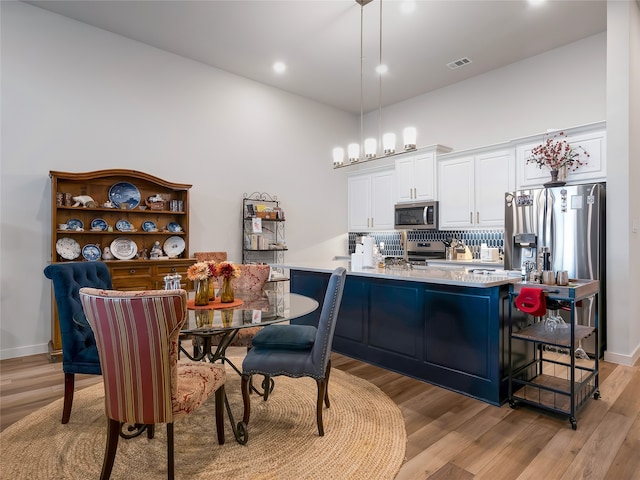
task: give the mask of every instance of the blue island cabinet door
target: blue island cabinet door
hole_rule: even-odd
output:
[[[435,383],[499,405],[499,386],[500,382],[499,361],[500,328],[497,289],[450,288],[447,292],[443,289],[425,291],[425,367],[428,372],[428,377]]]

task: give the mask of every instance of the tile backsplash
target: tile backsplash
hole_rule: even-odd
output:
[[[475,258],[479,258],[480,247],[482,243],[486,243],[488,247],[504,249],[504,229],[487,229],[485,230],[457,230],[453,231],[407,230],[407,239],[410,241],[443,241],[453,238],[463,241],[471,250]],[[376,245],[378,245],[383,241],[384,247],[381,253],[385,256],[389,256],[400,257],[404,255],[401,239],[401,235],[399,231],[378,231],[376,232],[349,232],[348,242],[349,246],[349,253],[355,253],[355,248],[356,238],[365,235],[374,236]]]

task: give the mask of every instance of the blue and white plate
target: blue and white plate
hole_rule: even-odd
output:
[[[128,220],[122,219],[117,221],[115,226],[118,231],[125,232],[132,231],[134,230],[132,225]]]
[[[157,227],[155,223],[152,221],[145,221],[142,223],[142,227],[143,231],[148,232],[153,232],[157,231]]]
[[[167,226],[167,227],[169,231],[174,233],[177,232],[182,232],[182,227],[176,222],[170,222]]]
[[[97,245],[93,244],[86,244],[82,249],[82,254],[85,259],[89,261],[95,261],[101,259],[101,253],[100,249]]]
[[[77,230],[75,229],[79,228],[83,229],[84,227],[83,223],[81,220],[77,219],[69,219],[67,222],[68,229],[73,230]]]
[[[99,218],[95,218],[97,219],[93,219],[90,225],[91,225],[91,229],[106,231],[108,227],[108,226],[107,222],[103,219]]]
[[[139,205],[141,198],[140,192],[136,186],[128,182],[120,182],[111,186],[108,195],[110,200],[116,208],[123,208],[131,209],[135,208]]]

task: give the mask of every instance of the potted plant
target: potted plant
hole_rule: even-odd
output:
[[[545,186],[560,185],[565,183],[564,178],[559,181],[558,176],[560,171],[575,171],[582,166],[588,164],[586,159],[591,156],[583,147],[570,145],[564,132],[560,132],[546,136],[543,143],[533,148],[530,157],[526,160],[526,164],[535,163],[541,170],[544,166],[550,170],[551,178],[551,182],[545,183]]]

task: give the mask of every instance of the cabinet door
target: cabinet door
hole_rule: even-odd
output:
[[[435,199],[435,153],[428,153],[422,155],[416,156],[414,160],[414,198],[418,201],[429,201]]]
[[[459,228],[472,226],[474,207],[474,157],[462,157],[462,158],[442,160],[438,163],[439,194],[440,228]]]
[[[370,174],[362,174],[348,177],[348,225],[349,231],[367,231],[370,229],[371,207],[371,179]]]
[[[415,201],[414,168],[415,163],[413,157],[409,157],[405,158],[397,159],[395,163],[396,179],[396,189],[397,195],[396,200],[398,203]]]
[[[394,202],[395,196],[394,191],[395,175],[393,170],[389,171],[372,174],[371,179],[371,214],[372,220],[371,227],[376,230],[389,230],[394,228]]]
[[[476,211],[474,220],[474,226],[490,227],[504,227],[504,194],[509,191],[513,191],[515,186],[514,157],[512,150],[502,150],[495,152],[490,152],[476,156],[475,161],[475,205]]]

